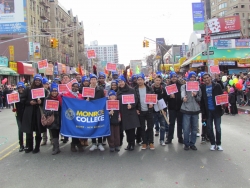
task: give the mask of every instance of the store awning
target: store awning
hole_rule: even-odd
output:
[[[192,57],[185,61],[183,63],[181,66],[182,67],[184,67],[190,64],[192,60],[199,56],[200,54],[195,55],[197,56]]]
[[[32,75],[36,74],[36,72],[35,68],[32,67],[32,64],[25,63],[21,62],[17,62],[17,65],[18,73],[22,75]]]
[[[4,75],[15,76],[19,76],[19,74],[13,70],[8,67],[1,67],[0,65],[0,75]]]
[[[248,57],[250,54],[250,50],[246,48],[241,48],[239,49],[214,49],[210,50],[210,52],[213,51],[213,55],[209,55],[209,59],[214,59],[221,61],[226,61],[224,60],[231,61],[237,61],[244,58]],[[192,60],[192,62],[205,62],[207,61],[207,57],[206,55],[202,55],[202,53],[199,54],[199,55]]]

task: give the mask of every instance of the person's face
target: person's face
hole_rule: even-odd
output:
[[[105,84],[105,78],[103,77],[99,77],[99,82],[103,84],[104,82]]]
[[[55,97],[58,95],[58,91],[56,90],[52,90],[51,93],[52,96]]]
[[[50,84],[45,83],[47,84],[43,84],[44,88],[47,89],[48,89],[49,85]]]
[[[84,81],[83,84],[86,88],[87,87],[89,86],[89,81]]]
[[[35,81],[35,85],[38,86],[42,85],[41,84],[41,80],[37,79]]]
[[[62,80],[63,85],[64,84],[68,84],[66,83],[70,82],[70,78],[68,76],[64,76]]]
[[[24,88],[22,87],[18,87],[18,91],[19,93],[23,93],[24,92]]]
[[[204,77],[203,75],[203,80],[206,85],[210,85],[211,83],[211,77],[209,75],[205,75]]]
[[[109,100],[116,100],[116,96],[115,95],[111,95],[110,97],[109,95]]]
[[[196,77],[195,76],[191,76],[189,80],[192,81],[196,81]],[[184,80],[183,79],[183,81],[184,81]]]
[[[177,76],[173,75],[175,76],[172,76],[171,81],[174,83],[178,82],[177,81]]]
[[[76,79],[78,82],[79,84],[81,81],[81,77],[82,76],[78,75],[77,74]]]
[[[90,80],[90,84],[93,86],[95,86],[97,83],[97,79],[95,78],[91,78]]]
[[[166,79],[166,84],[169,84],[170,83],[170,79]]]
[[[155,86],[158,86],[156,87],[160,86],[162,80],[159,78],[155,78],[154,80]]]
[[[78,84],[73,84],[72,86],[72,90],[73,92],[77,92],[79,89],[79,88]]]
[[[119,82],[119,87],[121,87],[121,88],[125,87],[125,82],[121,80]]]
[[[118,74],[117,76],[116,74],[112,76],[114,80],[118,79]]]
[[[114,83],[111,84],[111,89],[114,90],[118,89],[117,88],[117,85]]]
[[[137,80],[137,84],[140,86],[144,85],[144,80],[142,78],[138,78]]]
[[[215,78],[216,80],[220,80],[220,76],[217,74],[215,74]]]

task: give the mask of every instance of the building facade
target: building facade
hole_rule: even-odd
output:
[[[211,6],[211,17],[222,17],[238,15],[240,16],[241,24],[241,31],[243,36],[248,37],[250,36],[250,1],[248,0],[210,0]]]

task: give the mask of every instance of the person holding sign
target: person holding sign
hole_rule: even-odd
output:
[[[183,114],[183,122],[182,122],[184,141],[184,150],[189,150],[189,148],[193,150],[197,150],[196,146],[195,146],[198,127],[198,118],[200,111],[200,107],[198,103],[200,102],[201,98],[201,91],[199,87],[197,92],[197,88],[194,87],[187,91],[188,87],[188,82],[192,82],[196,81],[196,73],[192,71],[188,73],[188,80],[187,85],[182,85],[181,90],[181,95],[183,102],[181,106],[181,110],[180,110]],[[191,137],[190,135],[191,132]]]
[[[140,123],[138,118],[138,114],[137,113],[136,108],[138,101],[138,99],[134,89],[130,88],[126,83],[126,80],[124,76],[123,75],[118,78],[119,82],[119,85],[117,94],[117,98],[120,102],[120,110],[122,121],[122,125],[123,129],[126,132],[128,145],[125,150],[131,151],[134,150],[135,144],[135,128],[140,127]],[[134,95],[134,103],[130,104],[123,104],[123,100],[122,99],[124,95],[130,95],[128,94]]]
[[[145,150],[149,146],[150,149],[153,150],[155,149],[154,145],[153,134],[153,103],[149,104],[145,102],[146,100],[146,94],[153,94],[152,88],[151,88],[145,84],[145,77],[143,73],[137,75],[137,83],[138,85],[134,88],[138,99],[139,99],[136,107],[137,109],[137,113],[139,117],[140,125],[141,127],[136,129],[140,130],[141,135],[142,139],[142,148],[140,149]],[[147,126],[147,131],[146,129]]]
[[[41,133],[45,132],[46,128],[42,126],[41,121],[42,110],[44,99],[39,97],[39,98],[34,95],[34,90],[42,88],[41,91],[44,91],[40,93],[40,89],[38,94],[36,93],[38,95],[42,96],[43,95],[44,97],[48,95],[48,91],[44,90],[42,82],[42,78],[40,74],[38,74],[34,76],[34,80],[31,85],[31,88],[26,88],[25,92],[25,107],[21,129],[21,131],[25,132],[26,134],[26,139],[27,141],[25,151],[27,153],[33,151],[34,154],[38,153],[40,150],[41,137]],[[35,150],[33,147],[33,132],[37,133],[36,134],[35,139]]]
[[[50,88],[50,92],[49,96],[45,99],[44,103],[44,107],[43,109],[45,116],[49,116],[53,114],[54,114],[54,121],[51,125],[46,127],[48,129],[49,129],[52,135],[53,140],[52,142],[53,144],[52,155],[56,155],[56,154],[60,153],[59,144],[59,138],[61,123],[61,109],[62,101],[61,97],[58,92],[58,86],[56,83],[52,83]],[[49,101],[57,101],[59,102],[59,106],[55,106],[55,109],[58,108],[58,110],[50,110],[49,111],[47,102]]]
[[[202,96],[200,105],[201,107],[203,120],[206,121],[207,119],[207,129],[211,145],[210,150],[213,151],[217,149],[218,150],[222,151],[223,149],[221,146],[221,116],[223,115],[224,111],[223,107],[220,105],[216,105],[216,102],[215,97],[223,94],[222,88],[221,88],[220,84],[219,84],[212,82],[212,78],[211,77],[208,73],[204,73],[202,78],[205,84],[201,86]],[[215,138],[213,128],[213,124],[215,124],[216,136],[216,141]]]
[[[105,73],[101,72],[99,72],[98,81],[98,86],[103,88],[105,90],[109,91],[110,89],[110,85],[109,84],[105,82],[106,77]]]
[[[25,101],[24,94],[25,86],[23,82],[18,82],[17,84],[17,88],[19,95],[19,102],[14,103],[12,111],[16,113],[16,119],[18,127],[19,143],[20,146],[19,151],[20,152],[24,151],[23,138],[23,132],[21,131],[21,127],[23,118],[23,114],[25,107]]]
[[[119,152],[120,151],[119,147],[120,145],[120,132],[119,123],[121,120],[119,112],[119,110],[111,110],[109,111],[110,119],[110,126],[111,134],[108,138],[108,143],[110,148],[110,152],[114,152],[115,151]],[[116,92],[112,90],[110,90],[108,94],[109,98],[109,100],[115,100],[117,99],[116,94]]]
[[[173,94],[167,95],[168,106],[169,114],[169,123],[170,121],[169,129],[168,140],[164,143],[169,144],[173,143],[172,142],[173,137],[175,128],[175,122],[177,118],[177,132],[178,142],[182,144],[183,144],[182,129],[182,122],[183,116],[180,110],[182,103],[181,92],[181,88],[182,84],[178,81],[177,75],[176,73],[172,71],[170,74],[170,81],[169,85],[176,84],[176,86],[178,90],[178,92]]]

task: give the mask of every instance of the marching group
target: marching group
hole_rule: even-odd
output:
[[[211,145],[210,150],[223,150],[221,144],[221,117],[224,112],[225,106],[221,105],[216,105],[215,97],[224,93],[223,92],[221,85],[212,80],[210,74],[203,72],[199,74],[200,78],[199,91],[187,91],[185,85],[175,72],[170,72],[169,79],[166,83],[161,74],[156,74],[153,79],[153,83],[148,83],[143,74],[133,75],[131,82],[123,75],[119,76],[117,72],[112,72],[112,78],[110,83],[106,82],[107,79],[105,74],[101,72],[98,75],[90,73],[89,77],[78,75],[76,77],[77,82],[72,83],[72,90],[62,94],[58,92],[58,84],[66,84],[71,81],[69,76],[65,74],[60,78],[55,78],[50,85],[48,79],[36,74],[30,87],[26,87],[22,81],[17,84],[17,90],[21,101],[14,104],[12,111],[16,113],[16,118],[19,130],[19,141],[20,147],[19,151],[38,153],[41,145],[47,145],[47,129],[49,130],[50,138],[53,145],[52,155],[60,153],[59,142],[61,123],[62,97],[76,98],[83,100],[94,100],[106,97],[110,100],[119,100],[120,110],[109,110],[110,118],[110,125],[111,135],[107,137],[92,138],[92,144],[89,149],[91,152],[98,148],[101,152],[105,150],[103,146],[108,141],[110,152],[118,152],[123,144],[123,136],[125,131],[127,143],[125,150],[132,151],[135,147],[135,143],[141,144],[141,150],[149,149],[154,151],[154,125],[156,130],[155,136],[159,136],[160,145],[171,144],[174,137],[175,123],[177,120],[177,134],[178,142],[183,145],[185,150],[197,150],[196,144],[197,132],[199,129],[199,121],[202,121],[202,142],[210,141]],[[145,98],[146,94],[157,94],[157,100],[163,99],[167,107],[162,110],[156,109],[153,104],[145,104]],[[71,144],[71,152],[84,151],[83,147],[88,145],[88,139],[73,138]],[[58,111],[49,111],[45,110],[45,100],[54,100],[59,101],[59,107]],[[32,99],[31,89],[45,88],[45,98],[36,99]],[[83,87],[88,87],[95,88],[95,98],[84,98],[81,93]],[[41,119],[42,115],[46,117],[51,115],[52,112],[54,116],[53,124],[46,126],[42,126]],[[122,104],[122,95],[133,94],[136,102],[132,104]],[[165,89],[166,85],[176,84],[178,92],[168,95]],[[198,75],[194,72],[188,72],[187,81],[196,81]],[[64,143],[68,142],[69,138],[61,136],[61,140]],[[26,146],[24,147],[23,133],[26,133]],[[215,135],[213,128],[215,124]],[[108,92],[105,97],[105,90]],[[198,117],[201,112],[201,119]],[[35,138],[32,137],[35,131]]]

